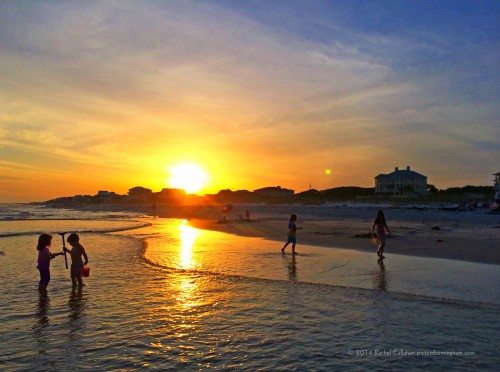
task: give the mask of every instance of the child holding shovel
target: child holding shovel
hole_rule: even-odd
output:
[[[71,249],[64,247],[64,251],[69,253],[71,256],[71,261],[72,259],[70,274],[73,286],[75,288],[78,282],[78,286],[83,286],[82,276],[84,267],[88,262],[88,257],[86,253],[85,249],[79,242],[79,236],[75,233],[73,233],[68,236],[67,241],[71,246]],[[82,256],[83,258],[85,261],[82,260]]]

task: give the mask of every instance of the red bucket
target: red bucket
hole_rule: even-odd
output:
[[[85,277],[89,277],[90,272],[90,268],[88,267],[83,267],[82,272],[83,272],[83,276]]]

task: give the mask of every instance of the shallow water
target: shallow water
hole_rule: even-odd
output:
[[[291,257],[267,253],[266,241],[222,235],[192,231],[187,224],[177,220],[159,220],[155,226],[112,234],[81,233],[82,244],[87,248],[90,260],[91,275],[82,291],[73,291],[61,256],[52,261],[52,278],[47,295],[37,293],[36,251],[36,235],[1,237],[0,276],[0,366],[4,369],[65,369],[96,368],[117,369],[141,367],[187,369],[213,368],[330,370],[344,368],[404,369],[413,368],[466,370],[477,368],[492,371],[500,360],[498,355],[500,307],[494,304],[444,300],[427,296],[389,292],[399,281],[389,266],[386,291],[377,289],[375,275],[360,282],[364,289],[340,287],[329,283],[317,284],[306,281],[308,269],[331,264],[323,257],[338,259],[325,249],[313,247],[317,252],[306,252],[296,257],[295,270],[290,263]],[[421,351],[458,352],[474,352],[475,356],[443,355],[423,356],[401,355],[400,349],[409,353]],[[65,221],[72,231],[82,231],[80,221]],[[149,244],[146,250],[141,242],[129,235],[145,238]],[[349,259],[362,265],[365,260],[355,255]],[[225,261],[218,263],[221,248],[225,253]],[[60,248],[60,241],[54,241],[53,252]],[[212,239],[221,241],[215,248]],[[104,230],[108,221],[100,221]],[[250,254],[237,254],[243,250]]]
[[[5,237],[23,235],[35,235],[43,233],[54,234],[55,238],[59,232],[73,232],[76,228],[79,233],[104,232],[120,231],[140,227],[146,226],[147,222],[134,221],[112,220],[105,220],[105,224],[102,220],[80,220],[75,224],[74,220],[50,220],[26,220],[4,221],[0,221],[0,237]]]
[[[201,230],[193,227],[185,220],[167,219],[157,219],[152,226],[119,233],[125,235],[147,238],[148,248],[145,253],[145,257],[150,263],[163,267],[273,280],[283,280],[369,289],[373,289],[454,300],[500,304],[500,269],[498,265],[490,265],[451,260],[399,255],[386,253],[387,259],[382,262],[377,260],[375,254],[345,249],[334,249],[298,244],[297,249],[298,255],[290,255],[290,247],[284,256],[280,251],[282,243],[260,238],[243,237],[212,231]]]

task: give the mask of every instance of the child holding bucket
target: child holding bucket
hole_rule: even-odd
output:
[[[79,236],[75,233],[68,235],[67,242],[71,245],[72,249],[64,248],[66,252],[70,253],[72,262],[71,267],[70,273],[73,286],[75,288],[78,282],[78,286],[83,286],[82,275],[84,275],[84,270],[86,270],[85,276],[88,276],[88,268],[83,268],[88,262],[88,257],[84,248],[79,242]],[[82,260],[82,256],[86,260],[84,261]]]
[[[372,237],[374,237],[374,231],[376,227],[377,233],[376,237],[380,243],[379,247],[376,253],[380,260],[384,259],[386,257],[383,254],[386,242],[386,235],[385,231],[387,231],[391,237],[392,235],[387,225],[385,217],[383,211],[379,210],[375,219],[372,226],[371,233]]]

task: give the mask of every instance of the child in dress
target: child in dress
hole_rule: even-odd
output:
[[[373,223],[371,231],[371,235],[374,236],[374,231],[376,227],[377,231],[377,235],[376,236],[380,244],[377,251],[377,254],[380,259],[384,259],[383,253],[384,251],[386,240],[386,229],[390,236],[392,235],[387,225],[383,211],[379,210],[375,219]]]
[[[65,254],[63,252],[52,254],[49,249],[51,245],[52,236],[48,234],[41,234],[39,237],[37,246],[38,254],[38,263],[37,268],[40,273],[39,289],[45,291],[50,281],[50,261],[57,256]]]

